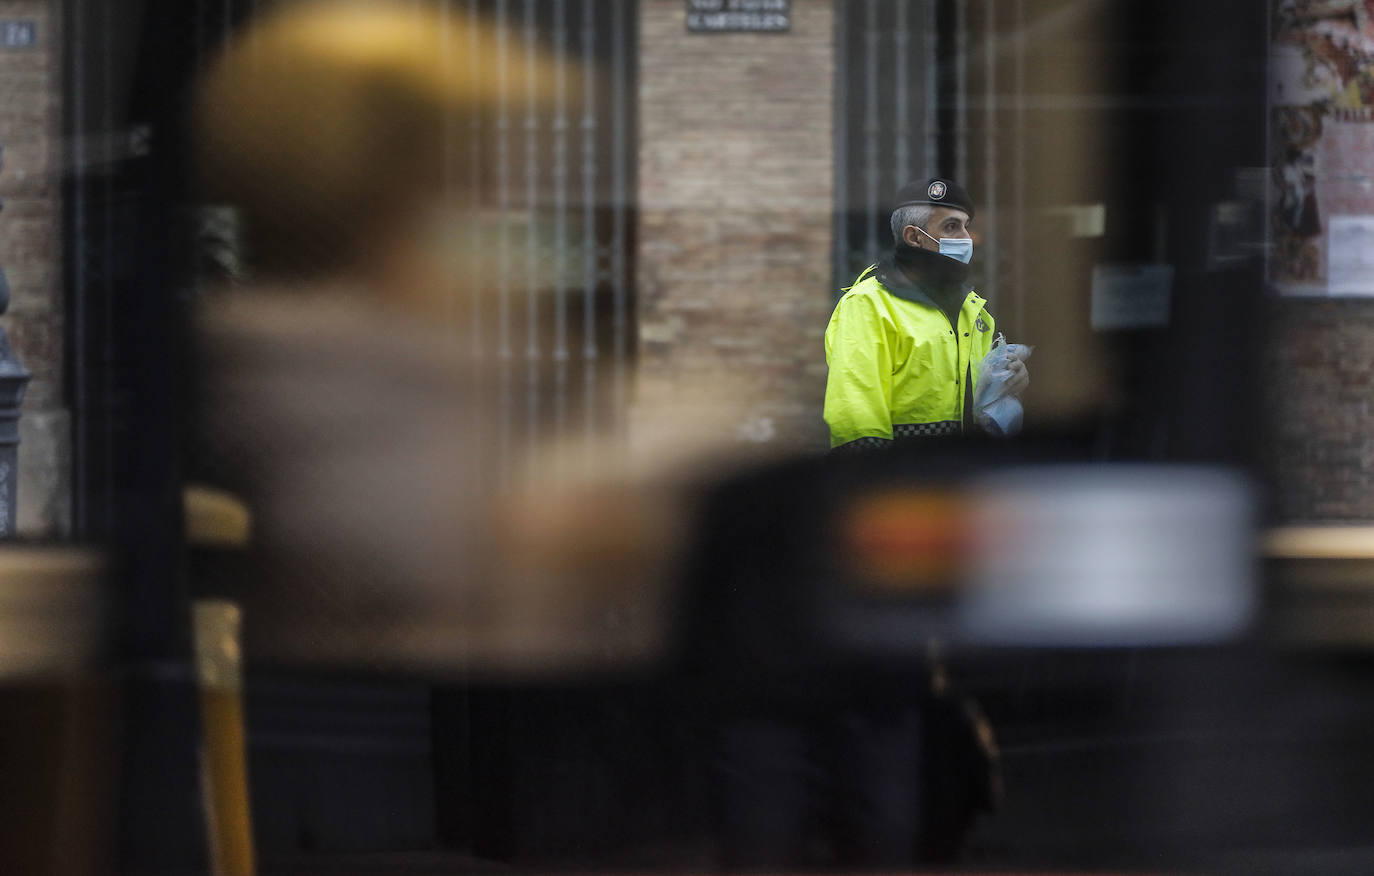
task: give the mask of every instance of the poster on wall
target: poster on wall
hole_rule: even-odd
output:
[[[1362,254],[1366,245],[1374,242],[1374,0],[1272,0],[1269,89],[1271,194],[1270,200],[1268,278],[1273,288],[1286,295],[1374,296],[1374,262]]]

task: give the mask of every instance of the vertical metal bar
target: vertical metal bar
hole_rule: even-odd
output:
[[[496,7],[498,103],[497,140],[498,261],[498,320],[499,396],[498,400],[500,480],[502,484],[508,484],[513,412],[512,387],[512,361],[510,297],[511,293],[510,222],[509,212],[511,205],[509,156],[510,115],[509,110],[509,42],[508,38],[509,12],[506,0],[497,0]]]
[[[1153,259],[1157,264],[1165,264],[1169,262],[1167,249],[1168,239],[1168,209],[1166,204],[1155,204],[1154,227],[1153,231],[1154,243]]]
[[[997,230],[1000,219],[997,209],[997,104],[997,68],[996,63],[998,44],[996,29],[996,7],[998,0],[984,0],[985,17],[984,26],[985,120],[983,137],[985,165],[984,193],[985,215],[989,218],[983,225],[983,251],[989,254],[983,259],[985,283],[984,297],[988,299],[996,312],[998,289],[998,268],[1000,253],[997,244]]]
[[[614,0],[612,47],[613,68],[612,87],[613,158],[612,179],[614,214],[612,253],[614,374],[615,417],[619,426],[623,426],[627,400],[626,358],[627,348],[626,228],[627,216],[627,127],[626,80],[629,74],[627,67],[625,0]]]
[[[456,172],[454,166],[454,155],[456,141],[457,113],[450,104],[444,107],[441,149],[442,173],[442,202],[445,213],[450,215],[457,202]],[[453,44],[454,22],[450,0],[439,0],[441,69],[445,82],[454,79],[455,55]],[[456,330],[458,322],[459,297],[461,293],[457,277],[446,273],[443,279],[449,287],[445,296],[446,319],[451,330]],[[457,341],[456,332],[452,340]]]
[[[910,38],[908,15],[908,3],[903,0],[899,0],[896,4],[894,27],[894,124],[895,128],[893,189],[910,180],[910,126],[907,58],[909,54]]]
[[[566,87],[565,73],[567,40],[566,0],[554,0],[553,34],[555,74],[554,144],[553,177],[555,205],[554,228],[554,288],[555,332],[553,357],[555,361],[555,426],[560,437],[566,427],[568,362],[566,302],[566,283],[568,236],[567,148],[568,122],[565,91]]]
[[[524,131],[524,163],[526,214],[525,244],[526,340],[525,358],[526,380],[526,435],[532,462],[539,437],[539,383],[540,371],[538,286],[540,279],[539,239],[541,222],[538,210],[538,141],[539,129],[537,97],[537,58],[540,51],[537,34],[535,0],[524,0],[524,44],[526,83]]]
[[[479,278],[486,275],[485,256],[487,249],[483,244],[482,236],[485,225],[477,209],[484,177],[482,163],[482,121],[480,112],[471,112],[468,122],[469,172],[469,191],[473,200],[469,222],[469,238],[473,254],[483,254],[481,269],[472,273]],[[484,380],[485,333],[483,300],[485,291],[476,279],[468,277],[464,284],[470,297],[472,357],[475,365],[474,371],[479,381]],[[469,73],[473,82],[479,82],[490,73],[480,68],[480,31],[478,27],[478,0],[469,0],[467,7]]]
[[[879,182],[879,164],[878,141],[881,131],[879,119],[878,92],[879,43],[878,10],[877,0],[867,0],[866,7],[865,45],[866,49],[864,129],[865,141],[865,213],[866,219],[865,258],[870,264],[877,259],[879,247],[877,231],[880,209],[878,188]]]
[[[102,405],[105,410],[102,453],[107,488],[104,492],[106,505],[104,519],[108,521],[114,520],[115,506],[112,474],[116,469],[114,400],[116,396],[116,341],[114,336],[116,313],[114,271],[115,187],[113,65],[111,40],[115,39],[111,4],[100,4],[103,17],[101,32],[101,139],[103,144],[101,157],[104,167],[101,242],[101,290],[103,301],[102,347],[101,351]]]
[[[86,103],[84,62],[87,57],[87,30],[82,0],[73,0],[67,4],[70,23],[71,138],[73,239],[72,244],[72,279],[74,288],[71,307],[74,378],[72,382],[76,424],[73,446],[73,522],[76,535],[83,538],[90,535],[89,489],[90,401],[87,382],[89,371],[86,348],[87,312],[87,210],[85,141],[87,134],[85,126]]]
[[[583,254],[584,295],[583,300],[583,344],[582,349],[584,426],[590,446],[598,425],[595,418],[598,356],[595,305],[596,291],[599,280],[599,264],[596,213],[597,189],[597,152],[596,76],[594,0],[582,0],[583,111],[582,116]]]
[[[1026,39],[1025,34],[1026,20],[1024,0],[1016,0],[1016,13],[1014,47],[1015,79],[1015,129],[1016,158],[1014,166],[1013,195],[1015,205],[1013,243],[1013,287],[1015,296],[1014,315],[1014,328],[1019,331],[1024,331],[1025,270],[1025,250],[1026,172],[1025,162],[1027,133],[1026,128]]]
[[[1275,187],[1272,175],[1266,172],[1264,179],[1263,204],[1263,281],[1267,290],[1274,281],[1273,272],[1274,250],[1274,224],[1272,220],[1274,207]],[[1273,64],[1266,64],[1265,98],[1263,110],[1266,127],[1265,142],[1265,168],[1275,168],[1275,140],[1273,128],[1273,107],[1270,96],[1274,94]],[[1265,33],[1265,51],[1271,51],[1274,45],[1273,16],[1266,16]]]
[[[206,59],[205,35],[206,27],[205,5],[202,0],[196,0],[195,25],[196,71],[204,70]]]
[[[954,0],[956,16],[955,29],[955,122],[956,132],[955,179],[967,186],[968,158],[968,103],[967,96],[968,86],[967,15],[966,0]]]
[[[848,140],[849,134],[848,19],[845,0],[834,0],[833,9],[835,32],[836,81],[834,107],[835,191],[834,248],[833,262],[835,274],[834,292],[849,282],[849,205]]]
[[[554,298],[554,422],[560,436],[567,422],[567,313],[565,308],[567,260],[567,115],[565,67],[567,63],[567,9],[565,0],[554,0]]]
[[[926,65],[924,87],[925,94],[923,128],[925,135],[925,176],[936,176],[939,172],[939,120],[938,116],[939,100],[939,54],[937,20],[937,0],[926,0],[923,40],[925,48]]]

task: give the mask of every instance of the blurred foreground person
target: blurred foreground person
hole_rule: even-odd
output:
[[[471,232],[480,193],[464,189],[473,162],[490,153],[469,132],[495,130],[486,120],[506,94],[544,108],[559,94],[579,94],[578,73],[559,72],[543,54],[507,50],[493,26],[426,3],[307,3],[284,5],[253,23],[209,70],[198,91],[195,118],[198,167],[205,192],[241,215],[252,282],[217,290],[201,301],[198,341],[204,365],[198,439],[204,453],[203,477],[242,496],[255,520],[251,549],[242,567],[215,588],[245,604],[245,647],[249,658],[374,667],[512,671],[569,668],[648,647],[641,627],[604,628],[604,618],[644,591],[617,585],[647,573],[641,562],[660,555],[653,515],[602,497],[600,507],[626,518],[609,544],[586,538],[586,527],[568,533],[566,521],[588,519],[549,481],[538,496],[514,489],[515,454],[499,431],[497,366],[473,355],[467,318],[483,293],[484,266]]]
[[[865,270],[837,303],[825,335],[828,370],[824,415],[830,428],[832,448],[848,451],[873,448],[906,438],[964,434],[975,430],[973,403],[979,364],[993,347],[995,322],[984,306],[986,302],[966,281],[974,246],[969,227],[976,210],[964,187],[949,179],[933,178],[905,185],[898,191],[891,221],[895,250]],[[1028,382],[1023,362],[1012,360],[1016,373],[1007,389],[1018,394]]]
[[[1000,790],[995,744],[977,709],[947,686],[939,663],[931,664],[928,640],[946,629],[941,622],[963,561],[965,516],[960,483],[975,468],[969,446],[933,441],[920,450],[904,445],[889,452],[799,459],[745,471],[712,487],[702,503],[698,537],[687,568],[689,585],[682,635],[685,677],[694,689],[714,757],[711,775],[721,864],[727,871],[868,870],[899,871],[956,858],[978,813],[995,808]]]

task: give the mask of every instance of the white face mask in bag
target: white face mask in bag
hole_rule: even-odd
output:
[[[1007,344],[1003,335],[999,333],[990,351],[980,364],[973,404],[975,422],[988,434],[1000,437],[1018,433],[1022,427],[1023,409],[1019,397],[1028,381],[1023,368],[1019,380],[1014,379],[1011,361],[1016,360],[1023,364],[1031,355],[1033,347],[1020,344]]]
[[[973,240],[966,238],[936,238],[917,226],[912,225],[921,233],[938,243],[939,253],[965,264],[970,262],[973,251]]]

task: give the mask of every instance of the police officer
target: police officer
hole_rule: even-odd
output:
[[[962,434],[975,429],[972,407],[978,365],[993,345],[995,322],[966,278],[974,244],[969,230],[975,210],[966,190],[954,180],[936,177],[901,187],[890,220],[895,243],[893,252],[865,270],[837,303],[824,337],[829,372],[824,407],[833,449],[856,450],[879,447],[904,438]],[[1018,393],[1028,382],[1024,364],[1016,361],[1010,389]]]

